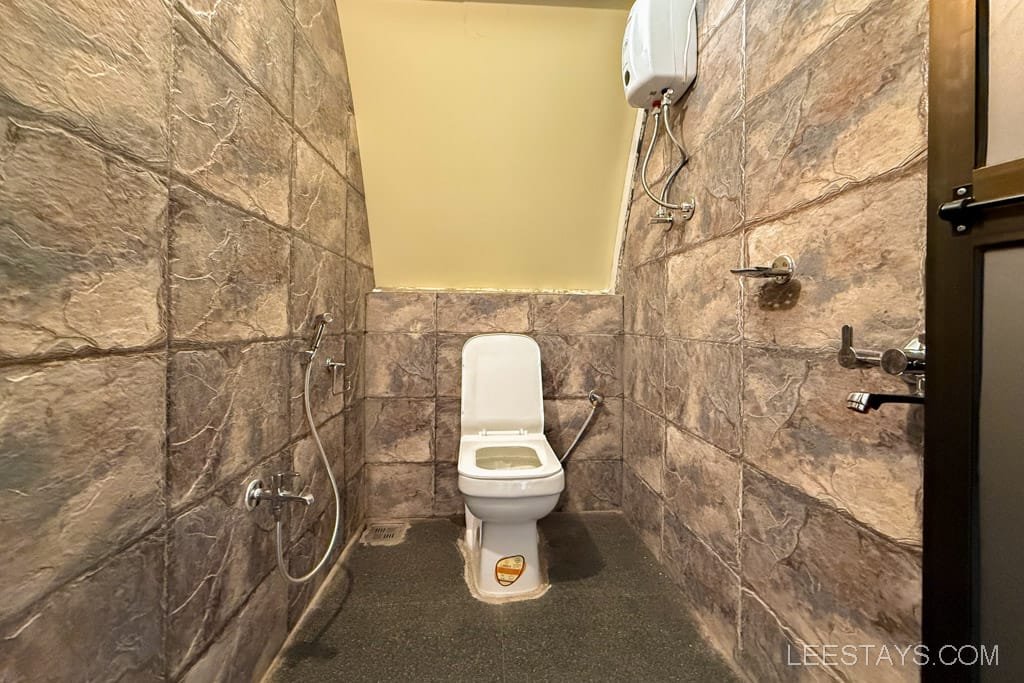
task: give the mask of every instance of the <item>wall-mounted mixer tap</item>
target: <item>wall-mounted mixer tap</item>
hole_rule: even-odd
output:
[[[887,403],[924,404],[925,390],[926,349],[924,334],[917,335],[900,348],[892,348],[882,352],[853,348],[853,328],[845,324],[842,329],[842,344],[836,358],[842,367],[851,368],[877,366],[887,373],[901,378],[913,389],[911,394],[878,394],[867,392],[852,392],[847,395],[846,407],[860,413],[867,413]]]
[[[308,493],[294,493],[292,488],[301,488],[295,485],[299,478],[299,473],[292,471],[275,473],[271,477],[271,484],[270,488],[265,488],[262,479],[253,480],[247,487],[245,494],[245,505],[251,511],[263,501],[269,502],[275,518],[279,518],[285,503],[295,502],[310,507],[314,501],[313,495]]]

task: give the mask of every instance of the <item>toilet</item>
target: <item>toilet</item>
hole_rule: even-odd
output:
[[[461,434],[458,461],[458,488],[464,497],[466,512],[466,541],[468,569],[477,592],[485,598],[522,597],[541,593],[545,587],[539,559],[537,521],[553,510],[565,485],[563,468],[543,433],[544,426],[540,350],[533,338],[515,334],[486,334],[470,338],[463,347],[462,370]]]

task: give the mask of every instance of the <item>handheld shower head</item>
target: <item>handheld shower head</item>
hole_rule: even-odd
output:
[[[333,316],[329,312],[325,312],[315,317],[314,322],[317,326],[311,345],[309,353],[311,358],[318,350],[322,340],[326,325],[333,322]]]

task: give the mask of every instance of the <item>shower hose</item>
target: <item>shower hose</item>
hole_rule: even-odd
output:
[[[323,555],[312,569],[300,576],[293,576],[289,571],[284,558],[283,525],[279,515],[276,521],[276,555],[279,570],[285,579],[291,583],[300,584],[309,581],[328,561],[336,546],[341,516],[341,500],[336,480],[328,459],[313,418],[310,400],[310,385],[315,349],[310,355],[305,372],[303,398],[306,420],[319,455],[328,477],[334,497],[335,505],[335,513],[334,526],[329,544]]]
[[[602,404],[604,400],[603,396],[592,390],[588,394],[588,399],[591,404],[591,409],[589,414],[574,440],[565,453],[559,460],[560,464],[566,460],[577,446],[589,427],[597,410]]]

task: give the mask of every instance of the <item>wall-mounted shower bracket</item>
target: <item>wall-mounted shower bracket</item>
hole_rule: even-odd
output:
[[[772,278],[775,283],[781,285],[789,283],[795,273],[795,262],[789,255],[781,255],[776,257],[770,266],[761,266],[731,269],[730,272],[741,277],[758,278]]]
[[[346,367],[346,363],[334,361],[332,358],[327,358],[325,364],[326,368],[330,370],[332,374],[332,378],[331,391],[334,396],[342,395],[351,388],[348,382],[344,380],[342,389],[339,391],[337,387],[338,371]]]

